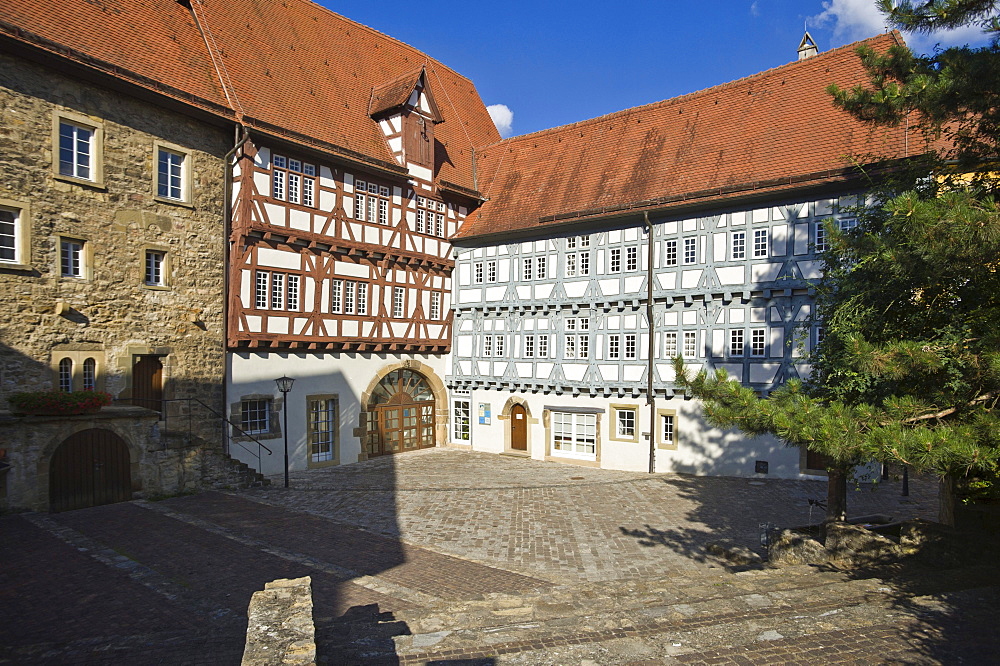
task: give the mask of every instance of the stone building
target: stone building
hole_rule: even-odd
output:
[[[224,380],[224,248],[225,155],[233,143],[233,130],[219,116],[232,115],[223,106],[189,95],[153,93],[144,77],[79,52],[72,24],[56,28],[59,17],[21,17],[20,31],[7,24],[16,8],[7,5],[0,30],[0,292],[0,402],[18,391],[95,389],[109,392],[117,402],[97,416],[0,418],[0,442],[9,468],[4,475],[5,504],[12,508],[44,508],[64,494],[104,485],[152,494],[168,493],[200,486],[207,448],[222,453],[223,424],[207,410],[222,413],[222,384]],[[57,53],[53,38],[65,38],[67,48]]]

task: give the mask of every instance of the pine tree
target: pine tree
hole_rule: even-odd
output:
[[[879,0],[878,4],[894,26],[919,32],[974,23],[992,35],[992,44],[981,49],[953,48],[922,57],[899,45],[883,55],[863,46],[858,51],[870,75],[870,83],[845,90],[830,85],[834,103],[857,117],[878,124],[909,122],[920,127],[930,146],[942,148],[900,170],[897,176],[873,191],[869,205],[858,211],[859,227],[843,234],[831,224],[827,231],[834,241],[826,256],[826,269],[817,307],[826,334],[814,357],[814,373],[808,382],[792,381],[763,398],[719,373],[715,377],[685,375],[678,359],[678,380],[705,402],[706,416],[716,425],[739,428],[749,435],[773,434],[791,444],[830,456],[827,520],[843,520],[846,514],[846,481],[853,466],[868,461],[895,461],[942,478],[942,522],[953,523],[954,482],[972,473],[995,475],[1000,461],[1000,214],[997,202],[997,156],[1000,152],[1000,24],[997,3],[974,0],[940,0],[914,4]]]

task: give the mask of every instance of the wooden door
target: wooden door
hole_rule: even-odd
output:
[[[389,372],[374,389],[368,412],[374,416],[369,421],[369,435],[367,443],[367,452],[369,457],[431,447],[435,446],[435,401],[424,377],[412,371],[404,369]]]
[[[56,450],[50,462],[49,487],[50,509],[52,513],[131,500],[130,458],[127,445],[120,437],[108,430],[96,428],[79,432],[66,439]]]
[[[163,392],[162,387],[162,376],[163,366],[158,356],[144,355],[138,357],[134,363],[132,373],[132,404],[162,413]]]
[[[519,451],[527,451],[527,421],[526,409],[521,405],[515,405],[511,408],[510,415],[511,430],[510,437],[510,445],[512,450]]]

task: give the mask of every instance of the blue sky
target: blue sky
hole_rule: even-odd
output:
[[[422,50],[474,81],[486,105],[503,105],[513,114],[509,127],[500,127],[504,135],[528,133],[699,90],[796,60],[796,50],[806,26],[822,51],[885,31],[873,0],[719,0],[700,2],[682,0],[598,2],[583,0],[574,3],[516,0],[494,3],[445,0],[417,3],[394,0],[354,3],[319,0],[320,4]],[[944,46],[978,40],[978,32],[967,31],[951,35],[906,35],[907,41],[917,52],[929,52],[938,44]],[[502,108],[495,116],[501,126],[507,114]]]

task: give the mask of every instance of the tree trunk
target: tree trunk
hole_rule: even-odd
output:
[[[939,488],[939,522],[945,525],[953,527],[955,524],[955,509],[957,501],[955,477],[951,475],[945,475],[940,477]]]
[[[843,469],[836,469],[832,468],[828,470],[828,486],[826,522],[841,522],[846,520],[847,500],[847,483],[848,471]]]

